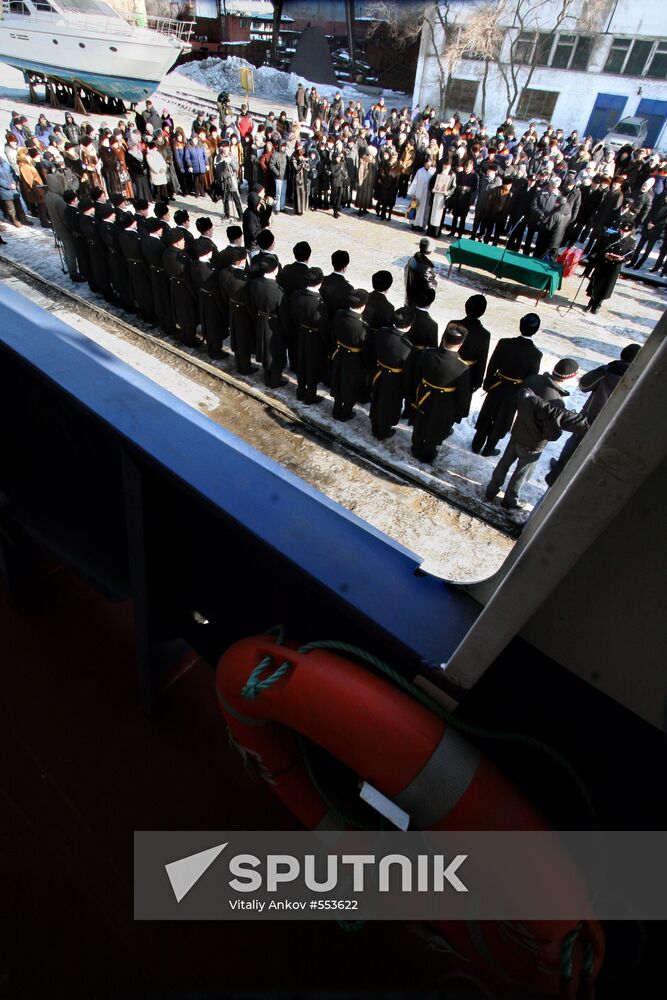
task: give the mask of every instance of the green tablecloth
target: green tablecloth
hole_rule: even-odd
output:
[[[468,239],[460,239],[453,242],[448,249],[448,256],[451,264],[466,264],[492,273],[500,278],[509,278],[530,287],[547,291],[550,298],[562,286],[562,266],[555,264],[550,264],[542,260],[530,257],[489,244]]]

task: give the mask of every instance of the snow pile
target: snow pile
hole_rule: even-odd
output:
[[[223,59],[213,57],[179,66],[178,73],[192,81],[218,92],[226,90],[233,94],[242,93],[239,70],[245,67],[253,70],[256,97],[290,105],[294,104],[294,96],[300,81],[305,87],[316,86],[320,95],[332,100],[337,90],[345,97],[346,101],[352,99],[361,101],[364,106],[370,101],[369,95],[361,92],[347,83],[338,87],[315,84],[295,74],[281,71],[271,67],[255,67],[245,59],[233,56]],[[392,103],[399,107],[409,103],[407,95],[387,90],[381,90],[387,104]]]

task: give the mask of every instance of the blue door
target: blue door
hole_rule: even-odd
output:
[[[642,99],[635,113],[637,116],[646,117],[648,124],[648,131],[646,139],[644,141],[645,146],[652,148],[659,138],[665,122],[667,119],[667,101],[660,101],[656,100]]]
[[[584,135],[590,135],[595,139],[603,138],[620,119],[627,100],[624,96],[599,93],[584,133]]]

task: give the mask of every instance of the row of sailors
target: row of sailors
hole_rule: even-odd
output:
[[[259,253],[249,259],[240,227],[227,228],[228,246],[219,251],[211,238],[212,225],[209,219],[196,220],[200,235],[196,240],[184,221],[172,227],[162,218],[133,214],[111,204],[82,199],[77,207],[71,198],[63,216],[74,240],[79,271],[93,290],[192,347],[205,347],[212,359],[230,356],[223,346],[228,338],[238,373],[247,375],[262,367],[265,386],[273,388],[288,384],[282,373],[287,364],[297,377],[297,398],[306,404],[319,403],[318,385],[328,385],[334,400],[333,417],[341,422],[352,419],[356,402],[369,402],[373,435],[381,441],[392,436],[402,415],[413,425],[413,455],[424,461],[432,461],[454,424],[468,414],[473,389],[470,371],[479,359],[482,372],[488,348],[469,347],[485,357],[465,357],[466,320],[449,323],[439,346],[437,325],[428,312],[436,292],[427,289],[418,303],[395,310],[386,295],[394,279],[385,270],[373,274],[373,291],[353,287],[344,276],[350,259],[346,250],[332,253],[333,272],[325,277],[321,269],[310,265],[311,247],[304,241],[294,246],[294,262],[282,267],[273,251],[273,235],[269,228],[259,233]]]

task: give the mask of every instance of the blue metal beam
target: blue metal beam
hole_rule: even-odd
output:
[[[434,578],[417,574],[419,557],[369,525],[143,375],[17,293],[0,286],[0,353],[8,352],[90,412],[170,476],[183,483],[327,589],[355,613],[424,665],[438,665],[446,661],[473,623],[481,607],[466,594]]]

